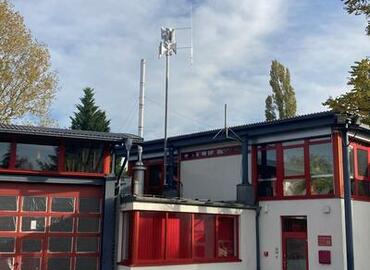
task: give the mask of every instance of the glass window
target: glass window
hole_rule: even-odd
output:
[[[358,182],[357,180],[358,186],[358,195],[363,196],[370,196],[370,182],[366,180],[359,180]]]
[[[58,147],[50,145],[25,144],[24,144],[18,143],[16,149],[17,147],[16,154],[16,168],[21,169],[37,170],[48,171],[56,171],[58,162],[57,161],[57,152]]]
[[[283,232],[307,232],[307,218],[305,217],[283,217]]]
[[[284,179],[283,184],[283,195],[286,196],[299,196],[306,195],[306,180],[304,179]]]
[[[98,261],[96,257],[86,257],[78,256],[76,259],[76,270],[97,270],[97,265]]]
[[[15,238],[9,237],[0,237],[0,253],[10,253],[14,252],[15,248]]]
[[[100,198],[80,198],[79,201],[79,209],[80,213],[100,213]]]
[[[298,176],[303,175],[305,174],[304,169],[305,169],[304,158],[304,151],[303,147],[299,147],[301,148],[294,148],[284,149],[283,156],[284,154],[284,175],[287,176]]]
[[[24,197],[23,198],[23,203],[22,210],[25,211],[46,211],[46,197],[38,197],[30,196],[26,196]]]
[[[236,234],[236,218],[232,217],[226,217],[218,216],[217,247],[217,256],[220,257],[231,257],[236,256],[236,243],[235,241],[236,237],[235,232]]]
[[[0,196],[0,210],[3,211],[17,211],[17,196]]]
[[[80,172],[102,173],[103,145],[86,144],[68,143],[65,148],[65,171]]]
[[[0,217],[0,231],[15,231],[16,229],[16,217],[12,216],[2,216],[4,217]]]
[[[70,252],[72,249],[72,237],[50,237],[49,240],[49,245],[48,250],[51,252]]]
[[[98,250],[99,241],[97,237],[78,237],[77,240],[77,252],[97,252]]]
[[[43,217],[22,217],[22,231],[45,231],[45,218]]]
[[[80,217],[78,220],[78,232],[99,232],[100,228],[100,219],[97,217]]]
[[[140,212],[139,226],[138,255],[138,260],[158,260],[163,259],[163,253],[165,226],[165,216],[163,213],[149,212]]]
[[[257,163],[258,187],[258,196],[276,196],[276,149],[270,149],[266,150],[262,149],[257,152]]]
[[[0,142],[0,168],[7,168],[9,167],[10,155],[11,144],[7,142]]]
[[[73,218],[71,217],[51,217],[50,226],[50,231],[53,232],[72,232],[73,226]]]
[[[48,257],[47,270],[71,270],[71,266],[70,259],[69,257]]]
[[[42,243],[41,239],[23,239],[22,242],[22,252],[40,252],[42,248]]]
[[[215,255],[215,249],[214,245],[215,241],[215,215],[195,214],[194,217],[194,256],[197,258],[213,258]]]
[[[191,254],[191,214],[179,213],[169,213],[168,215],[166,231],[167,233],[167,247],[166,249],[167,253],[167,257],[173,259],[190,258]]]
[[[53,212],[73,212],[74,210],[74,198],[52,198],[52,202],[51,209]]]
[[[333,160],[332,143],[325,143],[323,144],[318,144],[310,145],[309,149],[310,155],[310,163],[311,185],[311,195],[329,194],[334,194],[333,173]]]
[[[276,178],[276,149],[271,149],[265,150],[267,149],[262,149],[258,151],[257,163],[258,179],[267,179]]]
[[[365,150],[361,149],[357,149],[357,151],[358,175],[367,177],[368,175],[368,169],[369,165],[368,156],[368,152]]]
[[[37,270],[41,269],[41,261],[40,257],[26,257],[22,256],[21,266],[21,270]]]
[[[0,257],[0,269],[3,270],[14,270],[14,258],[12,257]]]

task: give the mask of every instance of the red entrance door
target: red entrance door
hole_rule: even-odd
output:
[[[308,256],[307,233],[307,222],[306,217],[282,217],[282,240],[283,270],[308,270]]]
[[[102,207],[102,193],[100,188],[83,186],[40,184],[0,184],[0,270],[97,270],[99,265],[100,230]]]

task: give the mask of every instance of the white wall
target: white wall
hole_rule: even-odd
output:
[[[296,200],[274,201],[268,201],[260,202],[261,209],[260,218],[261,260],[261,270],[282,270],[282,250],[281,227],[281,216],[307,216],[309,270],[344,270],[345,261],[344,258],[344,250],[343,241],[344,237],[343,216],[343,200],[339,199],[314,199],[310,200]],[[319,264],[318,255],[318,250],[330,250],[332,263],[328,265]],[[317,241],[318,235],[331,235],[333,247],[319,247]],[[324,213],[324,209],[330,206],[330,214]],[[268,257],[264,257],[264,251],[269,253]],[[356,270],[361,269],[356,267]]]
[[[200,199],[209,199],[215,201],[225,200],[224,201],[236,200],[236,185],[241,183],[241,170],[242,155],[234,155],[232,156],[228,156],[191,160],[181,161],[180,170],[180,176],[183,186],[183,195],[185,198]]]
[[[133,210],[141,210],[164,211],[199,213],[220,214],[230,214],[239,216],[239,257],[242,262],[233,262],[192,264],[157,266],[134,267],[130,267],[119,265],[118,270],[127,270],[131,269],[140,270],[226,270],[256,270],[256,254],[255,245],[256,241],[255,224],[255,210],[251,209],[224,208],[220,207],[211,207],[188,205],[153,203],[134,202],[122,206],[122,211]],[[119,242],[117,247],[121,247],[121,243]],[[120,254],[120,250],[118,250],[118,254]]]
[[[354,250],[355,270],[366,270],[370,269],[370,202],[352,201],[353,226]]]

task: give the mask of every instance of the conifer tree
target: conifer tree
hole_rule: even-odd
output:
[[[291,85],[289,69],[285,67],[280,63],[276,60],[273,60],[271,66],[270,75],[270,79],[269,83],[272,88],[272,95],[267,97],[266,102],[265,112],[266,120],[271,120],[276,119],[276,111],[279,119],[283,119],[289,117],[296,116],[297,107],[295,93],[294,89]]]
[[[84,96],[80,98],[81,104],[76,105],[77,111],[78,112],[74,112],[74,116],[70,117],[71,121],[71,129],[84,130],[98,131],[105,132],[110,132],[110,121],[107,117],[105,111],[100,110],[98,106],[95,103],[94,90],[88,87],[83,90]]]

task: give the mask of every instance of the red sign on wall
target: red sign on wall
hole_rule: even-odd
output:
[[[332,246],[332,236],[328,235],[319,235],[318,238],[318,246]]]

